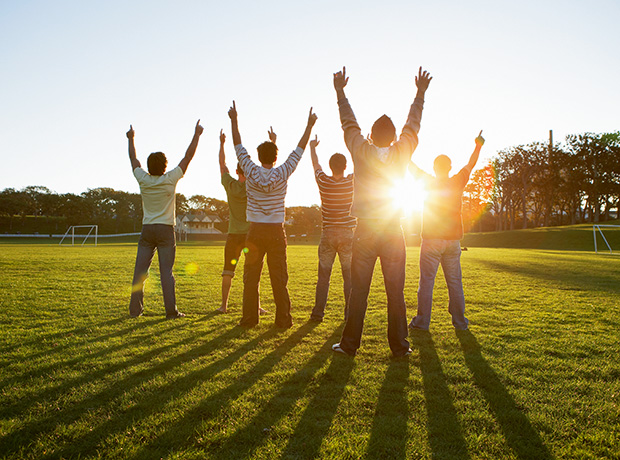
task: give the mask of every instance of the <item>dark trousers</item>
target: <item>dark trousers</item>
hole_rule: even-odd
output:
[[[352,288],[349,306],[349,313],[342,336],[340,344],[341,348],[348,353],[354,355],[360,346],[368,298],[376,260],[380,259],[387,299],[388,321],[388,340],[391,351],[396,356],[404,355],[409,349],[405,299],[404,294],[406,252],[404,239],[399,221],[379,221],[358,219],[358,224],[354,237],[352,257]]]
[[[255,326],[259,321],[259,287],[264,259],[266,255],[269,274],[276,308],[275,319],[275,327],[287,328],[292,326],[291,303],[287,287],[288,277],[286,247],[286,240],[283,224],[251,223],[247,236],[246,243],[248,250],[245,259],[244,269],[243,314],[240,325],[248,327]]]
[[[323,319],[329,291],[331,274],[336,255],[338,254],[342,272],[344,293],[344,315],[345,321],[348,316],[348,308],[351,290],[351,263],[354,228],[348,227],[328,227],[323,229],[320,242],[318,249],[319,262],[318,267],[318,277],[315,295],[315,305],[310,316],[316,319]]]
[[[175,279],[173,275],[173,268],[175,259],[176,245],[174,227],[170,225],[158,224],[148,224],[143,226],[139,242],[132,285],[132,291],[129,310],[131,316],[139,316],[143,311],[144,284],[148,276],[150,266],[157,248],[159,262],[161,285],[163,293],[165,310],[167,315],[173,315],[177,312],[175,292]]]

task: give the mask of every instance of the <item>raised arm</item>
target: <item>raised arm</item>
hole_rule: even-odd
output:
[[[130,125],[130,130],[126,134],[128,141],[128,146],[129,156],[132,168],[132,171],[137,168],[141,167],[141,164],[137,158],[136,153],[134,142],[134,137],[135,133],[133,129],[132,125]]]
[[[313,168],[315,172],[318,170],[322,170],[322,168],[320,164],[319,163],[318,157],[316,152],[316,148],[319,144],[320,142],[315,134],[315,139],[311,140],[310,143],[311,157]]]
[[[418,75],[415,78],[415,84],[417,88],[416,96],[410,109],[406,123],[402,130],[400,138],[396,143],[399,147],[400,151],[410,155],[416,148],[418,144],[418,134],[420,129],[421,119],[424,101],[424,97],[432,78],[429,73],[420,67]]]
[[[345,143],[352,156],[354,161],[356,153],[363,144],[368,144],[371,142],[364,138],[351,107],[345,94],[344,89],[348,82],[349,77],[346,76],[346,69],[344,66],[342,70],[333,74],[333,83],[337,94],[339,111],[342,127],[344,134]]]
[[[236,108],[235,101],[233,101],[233,105],[229,108],[228,114],[231,120],[231,124],[233,140],[233,145],[236,146],[241,144],[241,139],[238,127],[237,111]]]
[[[224,174],[229,172],[229,171],[226,165],[225,154],[224,149],[224,145],[226,137],[222,129],[220,132],[220,138],[219,159],[220,170],[221,174]]]
[[[420,168],[412,161],[410,161],[408,167],[409,171],[416,180],[422,180],[426,182],[426,181],[432,177],[432,176],[427,173]]]
[[[466,166],[470,173],[475,166],[479,158],[480,152],[485,140],[482,136],[482,129],[478,136],[475,140],[476,146],[470,158],[469,162]]]
[[[195,127],[195,131],[193,137],[184,157],[179,164],[179,166],[183,171],[184,175],[188,166],[195,154],[200,136],[204,129],[200,124],[200,120],[198,120]]]
[[[276,144],[277,139],[277,135],[276,134],[273,130],[272,126],[270,126],[270,130],[268,131],[268,135],[269,139],[272,143]]]
[[[311,107],[309,113],[307,125],[305,130],[298,144],[298,148],[305,149],[310,137],[311,132],[313,127],[316,122],[317,118],[318,118],[316,114],[314,114]]]

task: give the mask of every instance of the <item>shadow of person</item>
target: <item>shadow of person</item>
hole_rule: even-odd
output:
[[[430,332],[418,329],[414,329],[410,334],[411,346],[418,351],[423,382],[425,401],[426,401],[428,438],[433,458],[470,459],[467,447],[449,388]]]
[[[553,458],[537,432],[532,426],[525,414],[518,408],[517,404],[494,371],[482,355],[480,345],[473,334],[468,330],[463,331],[456,331],[464,356],[466,364],[470,370],[477,386],[481,390],[503,433],[508,444],[518,459],[532,459],[543,460]]]
[[[409,361],[408,357],[392,359],[387,369],[379,394],[369,441],[365,459],[392,459],[397,460],[406,458],[407,433],[407,422],[409,418],[409,406],[406,393],[409,376]]]

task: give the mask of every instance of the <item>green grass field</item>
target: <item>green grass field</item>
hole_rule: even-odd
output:
[[[524,249],[469,248],[462,259],[470,332],[457,335],[449,323],[445,282],[438,277],[431,333],[414,333],[410,339],[414,354],[407,359],[392,360],[387,343],[385,297],[379,267],[374,277],[362,346],[355,359],[331,353],[330,346],[339,340],[342,327],[341,277],[335,269],[326,320],[319,324],[306,322],[312,307],[316,274],[316,246],[289,247],[290,288],[295,326],[285,332],[272,328],[273,315],[267,315],[252,331],[235,327],[240,317],[241,277],[234,278],[229,315],[213,314],[219,305],[222,246],[180,245],[176,267],[178,305],[188,318],[165,321],[156,263],[152,269],[145,298],[146,314],[137,320],[128,318],[128,301],[136,244],[104,244],[96,248],[2,244],[0,248],[0,459],[53,459],[67,458],[180,459],[360,459],[483,459],[620,458],[620,257],[590,253]],[[418,248],[408,248],[406,296],[409,319],[415,314]],[[268,276],[264,276],[261,304],[273,312]]]

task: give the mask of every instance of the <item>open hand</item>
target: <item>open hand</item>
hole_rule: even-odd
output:
[[[221,129],[219,137],[221,145],[225,143],[226,136],[223,131],[223,129]]]
[[[313,127],[316,122],[318,117],[317,116],[314,112],[313,114],[313,109],[311,106],[308,119],[308,126]]]
[[[203,133],[204,129],[200,124],[200,119],[198,119],[198,120],[195,127],[195,135],[199,136]]]
[[[134,138],[135,132],[132,126],[133,125],[130,125],[130,129],[126,134],[127,138],[129,139],[133,139]]]
[[[419,91],[424,92],[427,90],[429,85],[432,78],[428,72],[422,70],[422,66],[421,68],[420,66],[418,76],[415,77],[415,83]]]
[[[348,82],[348,78],[346,75],[346,69],[343,65],[343,67],[342,71],[339,71],[333,74],[333,77],[334,87],[337,91],[340,90],[344,89]]]
[[[317,135],[315,135],[315,139],[312,139],[310,142],[310,146],[311,148],[315,148],[319,145],[320,141],[318,139]]]
[[[235,102],[233,99],[233,104],[230,108],[228,112],[230,119],[234,121],[237,120],[237,112]]]
[[[482,136],[482,130],[481,130],[478,136],[475,140],[476,145],[481,146],[485,143],[485,139]]]
[[[268,136],[270,141],[275,144],[277,139],[277,135],[276,134],[273,130],[272,126],[270,126],[270,130],[268,132]]]

